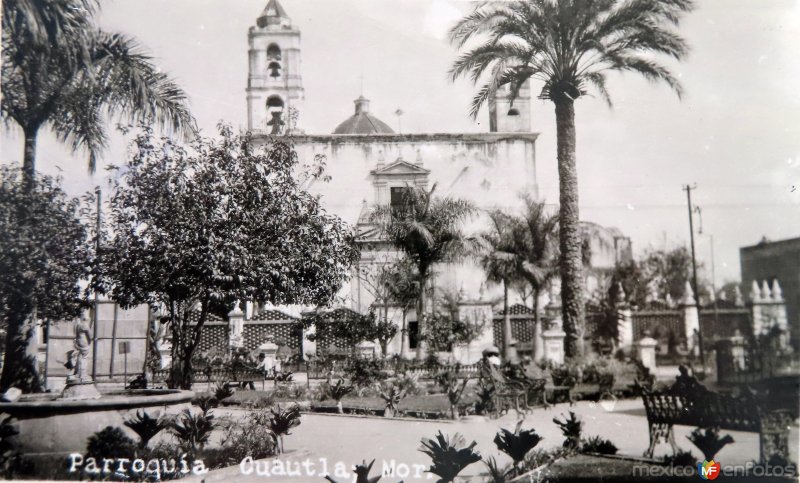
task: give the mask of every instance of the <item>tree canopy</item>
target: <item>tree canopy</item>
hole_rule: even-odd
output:
[[[136,40],[123,34],[106,32],[95,27],[93,18],[97,5],[93,0],[61,0],[33,2],[29,0],[8,0],[3,2],[2,69],[3,93],[0,114],[5,121],[12,120],[21,128],[25,137],[24,166],[26,176],[34,177],[36,140],[40,128],[48,126],[59,139],[74,150],[85,148],[89,155],[89,170],[94,171],[98,156],[108,141],[104,116],[120,117],[130,121],[143,120],[169,128],[173,133],[194,136],[195,122],[189,111],[186,93],[167,75],[155,66],[151,57]]]
[[[300,188],[297,153],[286,140],[272,140],[265,146],[256,146],[248,135],[234,134],[230,127],[222,125],[219,139],[199,139],[186,148],[168,139],[157,142],[148,128],[136,137],[133,155],[125,166],[117,170],[109,215],[110,237],[103,260],[107,275],[106,288],[114,298],[124,305],[143,303],[160,304],[169,315],[173,334],[173,352],[173,358],[188,364],[209,312],[225,316],[236,300],[255,300],[276,304],[324,305],[330,302],[349,275],[351,265],[357,258],[352,229],[337,217],[326,212],[317,198]],[[188,320],[192,310],[200,311],[199,322],[192,326]],[[189,364],[183,372],[192,372]]]
[[[1,386],[5,388],[15,386],[27,392],[42,389],[37,374],[37,354],[26,353],[36,320],[67,320],[77,317],[85,306],[85,296],[80,282],[89,278],[93,257],[91,232],[82,221],[89,214],[78,199],[70,197],[60,188],[58,179],[48,176],[38,177],[31,191],[25,189],[21,170],[3,166],[0,170],[0,297],[0,316],[7,330],[6,347]]]

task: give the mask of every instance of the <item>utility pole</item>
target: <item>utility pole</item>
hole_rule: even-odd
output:
[[[696,189],[696,185],[689,186],[688,184],[683,187],[687,194],[688,213],[689,217],[690,238],[692,263],[692,282],[695,298],[696,306],[698,310],[698,325],[699,323],[699,296],[697,280],[697,268],[695,250],[693,223],[693,213],[691,197],[691,191]],[[699,326],[698,333],[698,340],[701,364],[703,368],[703,372],[705,372],[705,363],[703,341],[702,328]]]
[[[710,243],[711,267],[711,280],[713,300],[713,304],[715,327],[719,328],[718,306],[717,299],[715,269],[714,240],[713,234],[707,233],[706,234],[709,238]],[[695,208],[699,216],[700,224],[698,231],[698,235],[703,235],[703,225],[702,210],[700,206]]]

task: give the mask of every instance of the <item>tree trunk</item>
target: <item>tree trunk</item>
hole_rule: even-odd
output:
[[[506,280],[503,283],[504,296],[503,300],[504,304],[503,333],[503,355],[506,362],[517,363],[517,354],[515,349],[512,344],[512,329],[510,317],[508,298],[508,284]]]
[[[563,328],[566,333],[565,350],[567,358],[580,358],[583,354],[584,312],[583,273],[579,219],[578,183],[575,156],[576,142],[574,116],[574,101],[562,95],[554,101],[555,105],[557,130],[557,153],[559,177],[560,207],[559,214],[560,244],[560,264]]]
[[[25,393],[40,392],[44,389],[39,377],[38,358],[38,342],[35,336],[35,307],[30,294],[18,286],[24,300],[18,300],[14,307],[10,307],[8,319],[3,369],[0,378],[0,388],[5,390],[11,387],[17,387]],[[23,170],[23,191],[29,195],[35,188],[35,161],[38,126],[23,127],[24,137]],[[17,206],[19,222],[24,224],[27,217],[31,216],[24,205]]]
[[[37,138],[39,126],[31,126],[23,128],[24,138],[23,169],[22,168],[23,178],[23,188],[27,194],[33,191],[35,184],[35,165]]]
[[[402,311],[402,320],[401,339],[400,354],[401,358],[405,359],[407,355],[406,344],[406,340],[408,336],[406,324],[407,310],[404,308]]]
[[[12,387],[16,387],[24,393],[34,393],[43,391],[42,383],[39,377],[38,358],[38,342],[35,336],[35,318],[33,309],[26,307],[11,308],[7,326],[6,344],[3,365],[2,375],[0,379],[0,390],[4,391]]]
[[[533,290],[533,303],[532,305],[534,313],[533,341],[532,356],[532,360],[536,361],[538,357],[540,357],[543,350],[541,323],[539,311],[539,289],[535,288]]]
[[[427,344],[424,339],[425,327],[426,323],[425,318],[425,293],[426,277],[420,274],[420,292],[418,300],[417,315],[418,326],[417,343],[417,349],[416,358],[421,361],[425,358],[427,351]]]

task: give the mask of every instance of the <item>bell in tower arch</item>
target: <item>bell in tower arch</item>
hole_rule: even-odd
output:
[[[283,131],[283,127],[285,123],[282,119],[282,111],[271,111],[270,113],[272,117],[267,123],[267,126],[272,126],[270,134],[281,134]]]
[[[280,75],[281,68],[280,64],[277,62],[271,62],[268,66],[269,76],[273,78],[279,78],[281,74]]]

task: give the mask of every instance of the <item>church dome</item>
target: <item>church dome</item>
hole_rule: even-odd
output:
[[[354,101],[355,105],[355,114],[341,123],[334,129],[333,134],[394,134],[394,132],[387,124],[373,116],[369,112],[369,100],[362,96]]]

